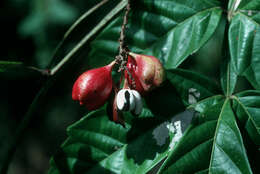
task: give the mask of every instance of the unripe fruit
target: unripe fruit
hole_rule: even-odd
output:
[[[129,54],[127,66],[132,75],[132,77],[135,80],[136,84],[140,83],[142,87],[134,88],[142,94],[145,92],[148,92],[157,87],[161,85],[165,78],[165,72],[163,67],[160,61],[156,58],[152,56],[141,55],[133,53],[130,52]],[[125,77],[129,80],[130,79],[129,75],[125,73]]]
[[[106,66],[94,69],[89,70],[80,75],[74,84],[72,92],[72,99],[75,100],[79,100],[80,104],[80,105],[84,105],[86,106],[88,110],[94,110],[100,107],[105,103],[109,96],[112,90],[112,78],[111,73],[113,66],[115,63],[113,61],[112,63]]]

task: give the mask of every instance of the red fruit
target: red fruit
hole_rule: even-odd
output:
[[[120,124],[124,127],[125,127],[125,123],[123,117],[123,112],[118,109],[116,100],[117,98],[117,92],[116,92],[113,103],[113,120],[115,123],[119,123]]]
[[[72,99],[75,100],[79,100],[80,104],[80,105],[84,105],[86,106],[88,110],[94,110],[100,107],[105,103],[109,96],[112,90],[112,78],[111,73],[113,66],[115,63],[113,61],[112,63],[106,66],[94,69],[89,70],[80,75],[74,84],[72,92]]]
[[[148,92],[157,87],[161,85],[165,78],[165,74],[164,69],[160,61],[156,58],[152,56],[142,55],[137,54],[133,53],[130,52],[129,54],[127,66],[132,75],[135,80],[138,87],[136,89],[139,93],[143,94],[144,92]],[[129,75],[125,74],[126,78],[129,79]]]
[[[144,88],[143,88],[141,83],[139,79],[136,74],[137,70],[138,66],[137,68],[137,64],[135,60],[136,59],[134,59],[130,56],[128,56],[127,68],[129,72],[125,71],[124,74],[125,72],[125,77],[127,80],[128,86],[133,89],[137,90],[140,94],[144,94]],[[132,79],[133,78],[134,79],[135,83],[135,88],[133,87],[133,83]],[[132,77],[132,78],[131,78],[129,74],[130,73]]]

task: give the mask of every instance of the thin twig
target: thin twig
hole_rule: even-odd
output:
[[[81,23],[84,19],[95,11],[100,7],[106,3],[107,1],[108,3],[108,0],[104,0],[102,1],[96,5],[88,11],[81,16],[68,30],[65,34],[64,37],[65,39],[70,33],[71,35],[71,33],[79,23]]]
[[[127,47],[125,43],[125,34],[126,26],[128,23],[128,16],[130,9],[130,0],[128,0],[128,5],[127,3],[125,14],[123,18],[123,23],[121,27],[121,30],[119,40],[119,54],[120,55],[116,56],[117,63],[121,65],[120,66],[119,71],[121,71],[125,69],[125,66],[127,62],[127,57],[128,51]]]
[[[102,1],[90,9],[77,19],[67,31],[64,35],[62,39],[57,46],[54,51],[52,57],[52,61],[50,65],[52,65],[55,59],[54,59],[57,55],[58,51],[62,46],[68,37],[75,29],[81,22],[94,12],[102,6],[108,2],[108,0],[104,0]]]
[[[119,12],[123,9],[121,8],[124,7],[125,1],[121,1],[108,15],[104,17],[104,18],[92,31],[87,34],[86,35],[70,52],[53,68],[51,70],[50,74],[53,75],[67,62],[71,59],[76,52],[78,52],[79,49],[82,48],[83,45],[93,36],[103,27]]]
[[[40,69],[32,66],[28,66],[27,68],[38,72],[45,76],[50,76],[50,70],[48,69]]]
[[[130,4],[130,0],[128,0],[128,3],[126,7],[125,13],[123,19],[123,23],[121,27],[121,30],[119,40],[119,54],[120,55],[116,56],[116,61],[120,66],[118,72],[124,71],[124,69],[127,73],[131,80],[131,82],[130,87],[131,87],[135,88],[136,86],[135,81],[131,73],[127,67],[126,64],[127,64],[128,52],[128,48],[126,44],[126,31],[128,22],[128,18],[131,7]]]

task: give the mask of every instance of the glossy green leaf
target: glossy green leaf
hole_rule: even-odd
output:
[[[188,173],[186,174],[194,173],[208,169],[210,158],[210,154],[212,147],[213,139],[217,122],[217,117],[219,114],[224,101],[225,100],[219,100],[219,102],[211,106],[213,107],[204,108],[201,113],[199,117],[195,117],[191,125],[187,130],[180,141],[177,145],[169,155],[169,156],[161,168],[159,173],[170,173],[175,174],[184,173],[182,174]],[[213,103],[214,99],[209,98],[202,101],[195,105],[204,105],[208,103]],[[202,108],[199,106],[194,106],[194,108]]]
[[[175,174],[205,173],[220,174],[227,173],[252,173],[247,157],[240,132],[237,126],[235,118],[230,103],[229,99],[226,99],[223,105],[223,101],[204,110],[191,126],[186,132],[181,140],[169,156],[169,157],[161,168],[160,173],[170,173]],[[212,100],[216,100],[211,98],[208,101]]]
[[[225,97],[222,95],[214,95],[216,96],[209,97],[196,103],[189,106],[188,109],[193,109],[198,112],[200,113],[204,113],[207,109],[212,107],[224,101]]]
[[[91,163],[92,164],[103,159],[108,156],[119,148],[125,145],[126,141],[126,135],[127,129],[124,129],[123,127],[112,122],[107,118],[105,109],[103,109],[96,111],[92,112],[85,117],[68,128],[68,133],[69,137],[66,141],[62,146],[61,150],[55,155],[51,164],[55,166],[62,173],[73,173],[79,170],[80,171],[86,170],[91,167]],[[81,164],[85,164],[82,167]]]
[[[260,87],[260,59],[259,61],[260,53],[260,17],[259,12],[260,8],[259,1],[255,0],[250,1],[241,1],[240,5],[238,3],[232,18],[229,30],[229,43],[231,59],[231,65],[234,69],[235,73],[238,75],[244,76],[247,78],[254,88],[259,89]]]
[[[249,135],[252,140],[256,145],[260,146],[260,116],[259,118],[260,110],[260,92],[258,91],[243,91],[235,96],[234,99],[236,103],[234,104],[237,104],[233,107],[236,108],[236,113],[238,117],[245,127]]]
[[[67,132],[69,136],[68,138],[51,161],[51,167],[49,171],[50,174],[63,173],[121,173],[130,174],[134,171],[137,173],[145,173],[162,160],[167,155],[169,143],[169,138],[165,137],[164,143],[158,144],[158,140],[154,134],[155,128],[159,126],[160,124],[157,119],[152,118],[151,113],[145,109],[141,114],[139,119],[134,121],[130,124],[126,124],[126,128],[109,120],[106,114],[106,109],[100,109],[100,110],[92,112],[68,128]]]
[[[220,20],[222,10],[219,7],[219,2],[214,0],[181,1],[177,0],[168,1],[160,0],[153,1],[149,0],[142,1],[134,1],[132,5],[132,14],[130,18],[127,33],[127,42],[131,51],[144,54],[156,56],[161,60],[166,68],[169,69],[178,67],[187,57],[195,52],[206,43],[206,42],[213,34]],[[118,42],[120,27],[122,23],[122,17],[116,19],[107,27],[103,31],[92,43],[92,49],[89,55],[89,64],[96,66],[100,66],[104,65],[104,61],[107,63],[113,60],[118,50]]]
[[[250,10],[252,10],[252,13],[256,13],[257,9],[258,11],[260,7],[260,2],[257,0],[242,0],[239,5],[239,9],[241,9],[240,11],[244,12],[248,11],[247,12]]]
[[[209,169],[209,173],[240,173],[247,174],[252,173],[243,143],[243,141],[240,132],[236,123],[235,117],[230,104],[230,100],[226,100],[222,108],[219,116],[214,138],[213,146],[210,163]]]
[[[221,68],[221,83],[222,89],[225,95],[228,96],[232,95],[235,89],[235,88],[237,81],[238,76],[237,75],[234,70],[234,68],[230,63],[229,61],[225,60],[222,65]]]
[[[217,83],[205,76],[201,74],[192,71],[181,69],[175,69],[167,71],[167,77],[173,86],[177,89],[178,93],[182,96],[182,98],[187,105],[191,104],[207,97],[220,93],[220,88],[217,84]]]
[[[237,74],[242,75],[251,64],[252,53],[252,49],[254,45],[254,39],[256,32],[256,30],[258,27],[254,21],[252,21],[246,16],[241,13],[238,13],[232,20],[229,31],[229,41],[230,49],[232,64],[234,67]]]

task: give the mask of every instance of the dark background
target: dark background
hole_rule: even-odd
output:
[[[72,0],[34,0],[30,1],[26,0],[0,0],[0,19],[1,23],[0,32],[1,37],[0,56],[0,61],[13,61],[22,62],[27,66],[32,66],[43,69],[47,68],[51,63],[51,58],[55,48],[63,36],[66,31],[77,18],[91,7],[98,1]],[[66,137],[66,127],[85,114],[86,110],[71,100],[71,89],[76,76],[73,72],[80,71],[76,69],[63,74],[65,76],[59,78],[48,92],[46,97],[37,111],[33,116],[34,117],[20,143],[17,147],[17,151],[9,169],[9,174],[35,174],[46,173],[49,163],[50,158]],[[44,82],[46,81],[46,77],[35,75],[24,75],[15,73],[0,73],[0,167],[5,153],[10,142],[14,136],[16,130],[32,101]],[[58,56],[60,57],[69,50],[67,45]]]

